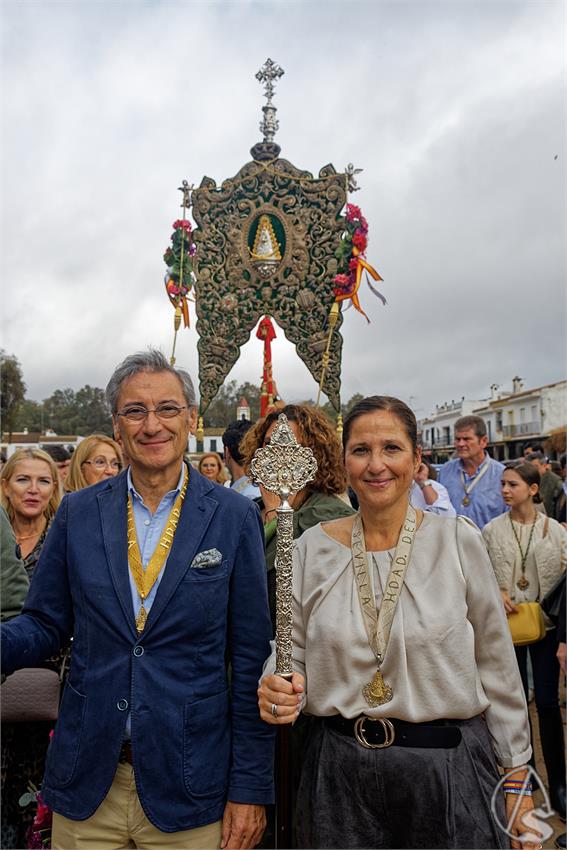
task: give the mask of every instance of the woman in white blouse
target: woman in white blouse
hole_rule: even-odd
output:
[[[561,524],[539,512],[534,502],[539,499],[539,472],[533,464],[524,462],[502,472],[502,495],[510,511],[496,518],[486,525],[483,531],[506,613],[515,612],[517,603],[540,601],[555,584],[567,567],[567,532]],[[551,622],[546,620],[546,635],[544,639],[528,646],[516,647],[516,654],[526,696],[528,691],[527,656],[529,650],[534,676],[534,692],[543,754],[547,773],[551,805],[565,819],[565,753],[563,727],[558,696],[560,668],[556,657],[557,633]]]
[[[374,396],[359,402],[345,419],[343,437],[346,471],[360,504],[360,514],[313,527],[299,539],[294,558],[294,673],[291,682],[274,675],[275,654],[267,661],[259,692],[260,714],[267,723],[292,723],[301,710],[317,718],[305,757],[296,812],[298,847],[494,848],[508,846],[508,836],[493,823],[490,800],[499,781],[497,762],[506,770],[517,769],[506,784],[506,819],[502,797],[497,799],[501,821],[511,820],[514,836],[526,831],[520,819],[532,806],[529,787],[522,786],[531,752],[526,704],[507,624],[480,532],[464,518],[444,518],[412,509],[408,496],[420,461],[415,416],[401,400]]]

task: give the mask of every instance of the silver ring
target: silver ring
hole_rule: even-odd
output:
[[[271,709],[271,713],[274,718],[276,718],[278,717],[278,713],[277,706],[276,704],[272,704]]]

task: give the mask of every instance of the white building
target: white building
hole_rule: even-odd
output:
[[[453,401],[436,406],[436,412],[429,417],[420,421],[423,448],[427,450],[438,449],[446,449],[454,445],[454,423],[463,416],[472,414],[475,408],[484,402],[477,400],[467,400],[463,397],[460,401]]]
[[[542,441],[567,429],[567,380],[525,390],[521,377],[515,377],[512,381],[512,389],[506,390],[496,384],[491,385],[491,397],[483,400],[453,402],[436,407],[436,412],[421,422],[422,444],[426,454],[431,454],[434,460],[443,460],[451,456],[454,446],[454,423],[461,416],[472,414],[483,417],[487,427],[488,440],[492,455],[497,458],[503,460],[520,456],[523,452],[524,444]]]
[[[52,429],[47,429],[45,433],[24,431],[22,432],[13,432],[10,441],[8,432],[3,433],[0,445],[0,450],[5,454],[7,459],[18,449],[22,448],[31,449],[41,448],[47,445],[57,445],[69,450],[74,450],[85,437],[76,435],[57,435]]]

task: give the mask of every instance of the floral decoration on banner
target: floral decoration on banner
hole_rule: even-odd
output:
[[[368,274],[376,281],[383,281],[379,273],[366,261],[366,250],[368,242],[368,225],[358,206],[351,204],[346,204],[345,230],[336,254],[339,264],[339,272],[333,279],[335,299],[338,303],[349,300],[354,307],[359,312],[370,322],[368,317],[361,307],[358,294],[363,272],[365,272],[369,289],[386,305],[386,299],[370,282]]]
[[[173,232],[171,238],[171,244],[164,253],[163,258],[168,268],[165,277],[165,287],[171,303],[182,314],[185,327],[189,327],[189,316],[187,298],[193,287],[196,279],[193,268],[193,259],[196,253],[196,248],[192,238],[192,230],[190,222],[186,219],[178,219],[173,224]]]

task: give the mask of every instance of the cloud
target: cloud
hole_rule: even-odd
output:
[[[564,34],[561,3],[504,2],[299,3],[53,2],[3,4],[2,97],[2,270],[4,285],[3,346],[21,360],[30,397],[41,399],[60,386],[104,385],[114,365],[127,353],[153,344],[170,353],[173,314],[163,289],[163,253],[179,210],[181,179],[198,184],[204,174],[220,183],[249,160],[249,149],[259,138],[261,89],[253,76],[268,54],[286,70],[276,92],[282,156],[315,173],[329,161],[341,170],[350,161],[364,168],[355,202],[361,204],[370,224],[369,259],[385,278],[386,309],[363,286],[362,299],[372,325],[350,309],[343,324],[343,395],[382,391],[410,399],[423,415],[448,398],[486,396],[490,383],[506,383],[517,373],[534,386],[561,378],[565,320],[565,173]],[[280,392],[288,398],[316,397],[317,387],[281,332],[274,346],[274,369]],[[261,370],[260,344],[252,337],[230,377],[258,382]],[[195,329],[179,332],[178,361],[197,373]]]

